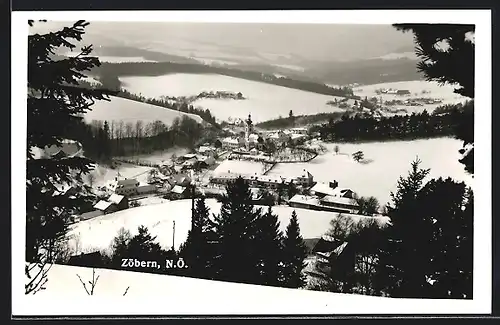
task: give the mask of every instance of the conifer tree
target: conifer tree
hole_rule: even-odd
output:
[[[379,255],[379,268],[375,279],[376,291],[382,291],[393,297],[421,297],[423,292],[427,289],[427,282],[424,275],[419,270],[425,262],[424,253],[427,249],[420,244],[430,239],[429,229],[422,218],[421,211],[417,198],[418,192],[422,188],[424,180],[431,170],[420,168],[421,161],[417,158],[411,165],[411,170],[406,178],[401,176],[398,181],[396,193],[391,193],[392,204],[387,205],[388,214],[391,219],[391,224],[386,230],[387,240],[381,245]]]
[[[91,170],[91,160],[82,157],[46,158],[39,159],[34,155],[33,148],[45,148],[53,145],[60,146],[63,140],[68,138],[68,128],[82,119],[81,115],[90,109],[96,100],[108,100],[109,92],[104,90],[88,89],[80,86],[79,81],[85,77],[84,72],[100,65],[98,58],[89,56],[92,50],[92,46],[84,46],[78,55],[59,60],[54,58],[55,50],[62,47],[71,50],[76,47],[70,40],[81,41],[87,22],[79,21],[70,27],[66,27],[59,31],[42,34],[35,33],[28,36],[28,89],[27,112],[27,170],[26,193],[27,197],[26,234],[26,261],[43,263],[52,261],[52,251],[55,243],[64,237],[68,226],[68,218],[71,213],[78,212],[79,207],[94,198],[83,185],[82,176]],[[75,196],[65,195],[60,189],[62,185],[76,185],[83,189]],[[29,20],[30,27],[35,23]]]
[[[254,283],[259,277],[257,266],[259,262],[255,244],[256,240],[256,232],[255,223],[258,217],[262,214],[262,210],[254,208],[251,199],[251,194],[248,184],[240,177],[233,183],[228,185],[226,189],[227,194],[222,200],[222,204],[220,213],[215,219],[215,228],[217,236],[217,255],[215,261],[215,268],[217,275],[217,279],[235,282],[250,283]]]
[[[181,247],[180,254],[186,262],[188,266],[188,275],[200,278],[214,278],[213,267],[215,255],[215,247],[214,243],[215,237],[215,233],[213,227],[213,223],[210,219],[209,215],[210,213],[209,209],[206,205],[205,199],[201,198],[196,201],[196,205],[192,217],[192,227],[188,233],[188,237],[186,241]]]
[[[305,265],[304,261],[307,255],[307,249],[300,233],[300,228],[295,209],[292,213],[289,225],[287,227],[285,236],[283,240],[284,280],[284,287],[299,288],[304,286],[305,282],[305,277],[302,272]]]
[[[258,266],[260,276],[255,282],[262,285],[278,286],[283,282],[282,271],[282,243],[283,235],[279,228],[278,216],[272,212],[271,206],[265,213],[258,217],[255,223],[255,231],[257,235],[255,246],[259,263]]]
[[[419,193],[418,200],[422,208],[421,217],[426,221],[431,232],[431,238],[428,242],[424,243],[428,260],[419,268],[432,283],[427,294],[430,298],[472,299],[473,235],[473,194],[471,190],[466,188],[465,184],[456,182],[449,178],[445,179],[439,178],[428,182]]]
[[[403,32],[412,32],[414,35],[414,41],[416,45],[416,54],[420,60],[417,64],[417,70],[423,73],[428,81],[435,81],[441,84],[450,84],[456,87],[455,93],[474,99],[475,88],[474,84],[475,62],[475,43],[474,39],[475,29],[475,25],[459,24],[395,24],[394,27]],[[474,125],[473,112],[472,117],[462,120],[461,127],[473,131],[466,134],[459,132],[456,133],[456,137],[463,141],[463,148],[460,153],[464,156],[459,160],[465,167],[466,171],[472,174],[474,173],[474,150],[473,146],[474,142],[473,133]]]
[[[149,231],[147,227],[143,226],[138,226],[138,234],[131,238],[127,246],[126,256],[121,257],[124,258],[132,258],[137,259],[141,261],[156,261],[161,262],[166,255],[162,248],[156,241],[156,236],[152,236]],[[141,270],[139,267],[137,270]]]

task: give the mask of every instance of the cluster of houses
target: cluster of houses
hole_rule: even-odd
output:
[[[230,170],[226,173],[219,173],[214,175],[210,177],[210,182],[214,184],[221,185],[226,185],[235,181],[240,177],[245,181],[252,187],[260,187],[277,190],[280,185],[287,185],[291,183],[303,187],[311,187],[314,183],[314,179],[312,174],[305,170],[303,170],[302,174],[295,177],[288,178],[279,176],[257,175],[259,174],[249,175],[250,174],[232,173]]]
[[[266,132],[255,132],[252,120],[251,119],[251,115],[249,115],[247,120],[243,121],[245,129],[244,134],[227,137],[221,140],[220,141],[223,149],[228,150],[236,150],[244,152],[256,153],[264,148],[266,142],[271,141],[279,147],[291,142],[297,142],[303,139],[306,139],[308,135],[308,128],[296,128]]]
[[[382,94],[395,95],[404,96],[411,95],[411,93],[409,90],[403,89],[390,89],[380,88],[382,89],[377,89],[375,92],[378,94]]]
[[[292,197],[288,202],[289,205],[293,207],[322,211],[356,214],[359,212],[359,206],[355,198],[356,196],[355,192],[348,188],[340,188],[337,181],[334,181],[327,184],[323,183],[316,183],[309,191],[311,195],[304,195],[298,194]]]

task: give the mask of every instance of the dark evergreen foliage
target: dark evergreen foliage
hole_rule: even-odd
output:
[[[218,279],[232,282],[251,283],[257,283],[260,276],[260,270],[257,268],[259,255],[255,244],[257,233],[255,225],[257,220],[262,213],[261,209],[255,209],[251,201],[251,193],[248,186],[244,180],[240,177],[233,183],[227,186],[227,196],[222,199],[222,204],[220,214],[215,217],[215,227],[218,238],[217,257],[215,261],[216,270]]]
[[[214,231],[214,227],[213,222],[210,218],[210,213],[204,198],[196,199],[196,203],[194,211],[192,215],[192,227],[189,232],[187,240],[181,247],[180,254],[185,260],[188,267],[187,275],[199,278],[206,278],[211,279],[215,277],[214,270],[214,262],[216,251],[216,235]]]
[[[450,179],[433,179],[424,185],[424,181],[430,170],[419,168],[420,161],[416,160],[412,165],[410,173],[406,178],[400,177],[397,192],[392,194],[392,204],[388,206],[388,212],[391,219],[391,226],[386,229],[386,239],[380,247],[379,255],[380,259],[376,285],[377,289],[393,297],[463,298],[472,298],[472,242],[473,226],[472,209],[473,203],[471,190],[467,189],[464,183],[457,183]]]
[[[372,141],[395,140],[403,140],[451,136],[455,136],[455,131],[469,116],[468,110],[470,106],[465,107],[457,106],[456,110],[443,114],[430,115],[425,111],[421,113],[413,113],[410,115],[399,115],[377,119],[372,117],[364,117],[359,114],[351,117],[345,116],[340,120],[332,123],[324,124],[319,128],[321,138],[326,141]]]
[[[27,113],[27,170],[26,193],[27,197],[26,232],[26,260],[32,262],[39,262],[41,250],[48,253],[48,260],[52,260],[52,251],[55,245],[66,233],[70,215],[79,211],[80,207],[94,198],[83,185],[81,175],[90,172],[92,160],[80,157],[52,157],[37,159],[32,151],[34,147],[44,149],[49,146],[61,146],[63,139],[78,140],[67,136],[67,126],[81,120],[80,115],[89,110],[95,101],[108,99],[109,91],[79,88],[79,80],[85,77],[85,72],[101,64],[97,58],[89,56],[92,51],[92,46],[85,46],[77,56],[56,61],[51,58],[57,48],[64,47],[71,50],[76,47],[70,40],[81,41],[84,30],[88,23],[84,21],[78,21],[70,27],[66,27],[59,31],[45,34],[33,34],[28,36],[28,86]],[[60,188],[65,185],[74,185],[82,190],[75,196],[66,195]]]
[[[287,227],[285,236],[283,239],[283,244],[284,284],[285,287],[296,288],[302,288],[305,284],[305,277],[302,271],[305,266],[304,261],[307,255],[307,248],[303,239],[300,233],[300,228],[295,210],[293,210],[289,225]]]
[[[416,53],[420,60],[417,65],[418,71],[423,73],[427,80],[456,86],[455,93],[474,99],[475,47],[474,37],[475,33],[475,25],[459,24],[395,24],[394,27],[404,32],[413,32],[416,46]],[[459,160],[464,165],[467,172],[474,174],[474,133],[473,102],[472,110],[468,112],[468,117],[461,120],[457,127],[455,135],[464,142],[462,151],[463,157]],[[468,148],[470,144],[473,148]]]

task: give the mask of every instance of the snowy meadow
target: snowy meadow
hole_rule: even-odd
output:
[[[204,91],[220,91],[241,92],[247,100],[209,99],[196,100],[193,105],[209,109],[216,118],[223,120],[230,118],[239,118],[246,117],[250,112],[255,123],[275,118],[288,116],[290,109],[296,115],[341,111],[341,109],[325,104],[336,97],[329,96],[253,81],[213,74],[171,74],[155,77],[120,77],[124,88],[132,93],[141,94],[146,97],[157,98],[164,96],[189,96],[196,95]]]

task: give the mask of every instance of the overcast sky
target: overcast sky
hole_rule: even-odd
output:
[[[87,28],[86,41],[103,43],[94,45],[106,45],[107,41],[99,37],[110,38],[132,44],[139,42],[174,47],[192,47],[194,43],[202,47],[210,44],[251,49],[255,51],[282,54],[294,53],[308,59],[325,60],[349,60],[363,58],[369,58],[395,52],[401,52],[411,50],[413,43],[412,34],[399,32],[389,25],[375,25],[297,24],[268,24],[188,23],[140,23],[92,22]],[[71,24],[73,22],[50,22],[45,24],[39,23],[36,31],[40,32],[48,29],[52,29]]]

